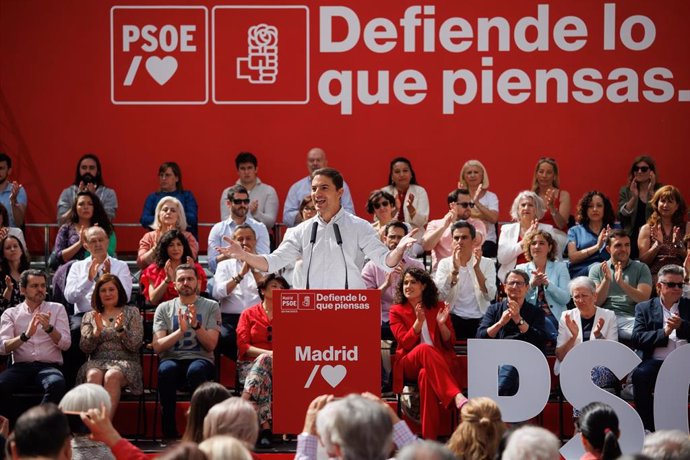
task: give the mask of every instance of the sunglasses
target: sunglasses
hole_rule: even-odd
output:
[[[473,208],[475,207],[475,203],[471,202],[456,202],[455,204],[462,207],[463,208]]]
[[[670,282],[660,281],[660,284],[662,284],[670,288],[674,289],[675,288],[679,288],[677,289],[683,288],[684,283],[682,282]]]
[[[382,201],[373,204],[374,209],[378,209],[381,207],[386,207],[390,206],[390,202],[388,201]]]
[[[248,204],[250,203],[250,199],[233,199],[232,201],[234,205],[244,204]]]
[[[640,172],[644,173],[649,171],[651,167],[647,166],[634,166],[633,169],[634,172]]]

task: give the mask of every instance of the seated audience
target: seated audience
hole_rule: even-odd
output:
[[[104,184],[102,170],[99,158],[94,154],[89,153],[82,156],[77,163],[74,183],[62,191],[57,204],[57,220],[58,224],[62,224],[70,220],[70,212],[79,192],[90,192],[98,197],[110,221],[114,220],[118,206],[117,197],[115,191]]]
[[[141,273],[140,282],[145,299],[153,305],[157,305],[164,301],[170,300],[178,296],[174,283],[174,276],[176,268],[182,264],[189,264],[196,268],[200,292],[206,292],[207,280],[206,274],[202,266],[194,260],[193,252],[185,235],[180,230],[171,230],[161,235],[156,246],[154,261]]]
[[[238,226],[243,225],[250,226],[254,233],[256,242],[256,252],[259,254],[268,254],[270,251],[270,242],[268,232],[264,224],[248,216],[248,208],[250,201],[248,192],[242,185],[235,185],[228,190],[226,204],[230,211],[230,215],[228,219],[215,224],[210,231],[208,239],[208,266],[212,273],[216,271],[217,264],[229,258],[217,250],[224,245],[223,237],[232,235]]]
[[[249,152],[240,152],[235,159],[235,165],[239,176],[236,185],[242,185],[249,193],[249,212],[252,218],[264,224],[268,229],[272,229],[276,222],[279,205],[278,197],[275,189],[271,186],[264,183],[258,178],[257,174],[259,170],[258,165],[258,161],[255,155]],[[229,210],[226,205],[227,195],[230,187],[223,190],[220,200],[220,207],[221,221],[226,220],[229,216]]]
[[[66,393],[60,402],[59,407],[61,411],[75,415],[75,413],[87,412],[90,409],[98,409],[105,407],[109,413],[111,410],[111,396],[103,387],[99,385],[89,383],[85,383],[75,387]],[[80,421],[70,421],[70,428],[72,435],[71,446],[72,444],[72,460],[115,460],[109,447],[100,441],[94,441],[89,438],[89,429]]]
[[[4,205],[0,204],[0,239],[3,239],[7,236],[14,236],[19,239],[24,247],[26,247],[25,239],[24,234],[21,228],[9,226],[9,215],[7,209]]]
[[[110,256],[115,256],[116,240],[114,229],[98,197],[92,192],[87,190],[77,192],[75,200],[72,204],[66,216],[66,222],[59,228],[49,263],[51,267],[55,268],[71,260],[82,260],[90,255],[84,246],[85,232],[90,227],[97,226],[105,230],[108,237],[108,244],[107,251]]]
[[[389,405],[370,393],[365,393],[361,395],[351,394],[341,399],[334,400],[333,395],[321,395],[314,399],[307,410],[303,432],[298,437],[296,460],[315,460],[317,456],[317,446],[320,441],[330,458],[341,459],[382,460],[389,457],[394,445],[399,449],[417,440],[405,422],[400,420],[395,412]]]
[[[374,220],[371,225],[377,230],[383,239],[383,230],[388,223],[396,219],[397,212],[395,206],[395,197],[386,191],[380,190],[374,190],[369,196],[366,206],[367,213],[374,216]]]
[[[631,241],[629,235],[623,230],[612,230],[607,237],[606,249],[612,258],[590,268],[589,277],[596,283],[597,295],[594,303],[603,308],[613,310],[617,318],[619,340],[630,340],[632,335],[635,313],[635,304],[649,299],[652,289],[652,277],[648,267],[644,264],[631,258]]]
[[[191,252],[192,259],[197,260],[199,248],[199,243],[192,233],[185,230],[187,228],[187,224],[185,212],[181,202],[175,197],[170,196],[161,198],[156,206],[155,215],[155,219],[151,226],[153,230],[145,234],[139,242],[139,246],[137,258],[137,264],[141,269],[145,269],[149,264],[155,262],[156,256],[156,248],[161,236],[172,230],[176,230],[180,232],[187,241]]]
[[[220,263],[214,277],[214,284],[213,297],[219,301],[222,319],[222,324],[220,330],[220,338],[219,351],[232,360],[237,360],[237,342],[236,329],[242,312],[248,308],[261,302],[258,286],[263,282],[265,276],[262,272],[253,269],[245,262],[232,258],[228,258]],[[256,253],[256,238],[253,228],[246,224],[241,224],[235,228],[232,236],[233,240],[238,242],[244,251],[252,254]]]
[[[572,279],[568,286],[576,308],[561,313],[558,328],[558,335],[555,353],[557,358],[554,368],[554,375],[560,375],[560,364],[565,358],[569,351],[579,344],[591,340],[618,340],[618,331],[616,317],[613,311],[598,307],[594,303],[596,295],[596,286],[590,278],[583,276]],[[591,372],[592,381],[601,388],[612,387],[617,383],[618,379],[609,369],[603,366],[595,366]]]
[[[379,289],[381,292],[381,336],[382,340],[393,340],[394,338],[391,331],[389,314],[391,306],[394,304],[396,293],[401,276],[407,267],[415,267],[420,269],[424,269],[422,262],[407,255],[403,255],[402,259],[394,269],[390,271],[385,271],[380,267],[371,261],[367,262],[362,271],[362,277],[367,289]],[[384,233],[383,242],[389,250],[395,249],[404,236],[408,234],[408,228],[404,223],[394,220],[387,223],[384,228]]]
[[[618,441],[620,434],[618,417],[612,407],[607,404],[600,402],[594,402],[583,407],[579,416],[576,421],[576,427],[581,434],[582,443],[586,452],[581,458],[581,460],[617,460],[622,454]]]
[[[63,362],[62,351],[68,349],[71,341],[67,315],[65,309],[61,304],[45,301],[47,290],[47,276],[44,271],[29,269],[22,272],[19,280],[21,293],[25,298],[24,302],[5,310],[0,320],[0,355],[12,354],[12,365],[0,373],[0,414],[7,415],[10,400],[14,392],[29,385],[39,385],[43,391],[42,403],[51,402],[58,403],[66,391],[65,379],[60,369]]]
[[[587,276],[591,265],[607,260],[610,256],[606,250],[606,240],[611,229],[616,227],[613,208],[608,198],[601,192],[595,190],[586,193],[579,201],[577,207],[576,225],[568,229],[568,238],[567,251],[569,262],[569,271],[572,278],[579,276]]]
[[[72,460],[71,433],[67,417],[55,404],[42,404],[33,407],[22,414],[18,419],[10,441],[8,450],[13,460],[45,459]]]
[[[460,412],[460,423],[446,445],[458,460],[494,460],[501,439],[506,428],[503,422],[499,406],[491,398],[481,397],[477,397],[469,399]]]
[[[441,410],[452,407],[460,409],[467,400],[461,392],[458,385],[459,364],[454,351],[455,336],[450,316],[450,307],[439,301],[437,287],[427,272],[421,269],[407,267],[398,285],[396,304],[390,308],[390,326],[398,345],[396,353],[397,361],[394,366],[394,391],[400,392],[404,380],[416,380],[419,386],[422,433],[426,439],[436,439],[438,435]]]
[[[258,438],[258,429],[259,425],[256,411],[251,403],[242,398],[236,397],[231,397],[211,407],[205,419],[204,424],[203,435],[204,439],[208,439],[214,436],[221,435],[227,435],[232,436],[242,442],[247,449],[253,450]]]
[[[628,183],[620,188],[618,203],[618,218],[622,227],[631,238],[631,256],[634,260],[640,258],[637,244],[640,229],[651,215],[653,210],[650,202],[654,194],[662,185],[658,182],[655,163],[654,159],[649,156],[644,155],[634,158],[628,176]]]
[[[9,308],[17,305],[25,300],[20,288],[20,279],[21,273],[30,268],[30,263],[28,255],[21,241],[15,236],[7,235],[0,240],[0,291],[1,295],[0,300],[0,314]]]
[[[482,246],[487,230],[482,220],[471,217],[471,212],[475,205],[471,200],[468,189],[456,189],[448,195],[447,199],[449,210],[443,219],[439,219],[430,221],[422,239],[422,246],[425,251],[431,251],[432,255],[432,272],[436,270],[439,262],[445,258],[451,256],[453,248],[453,240],[451,234],[451,227],[453,223],[463,220],[469,222],[475,228],[476,234],[473,244],[478,247]]]
[[[185,431],[182,437],[183,442],[199,443],[203,441],[203,422],[209,410],[215,405],[231,397],[232,393],[222,385],[215,382],[205,382],[198,386],[192,395],[188,412],[186,427]]]
[[[471,199],[475,206],[471,210],[472,217],[483,221],[487,231],[482,248],[483,253],[485,257],[494,258],[497,254],[497,230],[496,225],[498,221],[499,213],[499,201],[497,195],[488,190],[489,186],[489,178],[485,168],[481,162],[477,160],[469,160],[462,167],[458,184],[458,188],[469,190]]]
[[[657,290],[659,297],[638,303],[635,308],[634,328],[632,334],[632,345],[643,354],[643,360],[632,373],[632,380],[634,391],[635,406],[643,422],[645,429],[655,431],[653,412],[653,394],[658,373],[664,359],[675,349],[688,343],[690,336],[690,299],[681,297],[682,293],[684,273],[682,267],[675,265],[668,265],[661,268],[658,273]]]
[[[190,232],[198,239],[198,206],[195,198],[192,192],[183,188],[181,169],[177,163],[173,162],[165,162],[160,165],[158,172],[159,182],[159,190],[148,195],[146,199],[140,220],[141,225],[147,229],[151,227],[156,217],[156,211],[157,205],[163,197],[171,196],[178,199],[181,203],[186,216],[187,228],[182,229]]]
[[[475,243],[477,236],[473,225],[465,221],[457,221],[451,225],[453,250],[452,255],[440,261],[434,279],[439,291],[439,297],[449,305],[451,322],[457,339],[466,339],[475,337],[480,321],[491,301],[495,300],[496,292],[496,273],[494,261],[481,256],[481,247],[476,247]]]
[[[74,304],[74,312],[70,317],[71,348],[65,355],[65,371],[67,380],[70,384],[74,382],[78,370],[84,362],[86,358],[79,348],[81,325],[83,317],[86,313],[92,310],[92,298],[96,282],[101,275],[111,273],[118,277],[124,288],[128,300],[132,290],[132,280],[130,271],[126,263],[109,256],[107,252],[107,234],[103,228],[94,226],[87,229],[84,233],[84,247],[91,253],[85,259],[75,262],[71,267],[67,276],[64,294],[67,302]]]
[[[685,432],[678,430],[659,430],[655,432],[646,434],[642,453],[651,458],[667,460],[679,460],[690,459],[690,436]]]
[[[565,262],[556,260],[556,243],[549,232],[542,230],[536,230],[525,235],[522,242],[524,254],[528,262],[519,265],[515,268],[530,274],[529,288],[526,299],[541,309],[545,317],[545,325],[547,336],[547,341],[555,342],[558,335],[558,320],[570,299],[570,295],[568,291],[568,283],[570,279]]]
[[[391,161],[388,181],[388,185],[381,189],[395,197],[395,201],[397,213],[395,217],[399,221],[410,224],[414,228],[424,228],[429,218],[429,203],[426,190],[417,183],[416,177],[410,161],[406,158],[402,157],[397,157]]]
[[[77,375],[77,383],[87,382],[103,386],[110,396],[110,406],[109,413],[114,416],[120,399],[121,389],[128,386],[132,394],[139,395],[143,391],[141,366],[138,352],[142,344],[143,336],[142,316],[136,307],[127,305],[128,298],[124,288],[117,276],[110,274],[105,274],[97,280],[92,298],[92,311],[85,313],[81,326],[80,349],[89,356],[89,360],[81,366]]]
[[[217,435],[209,438],[200,443],[198,447],[201,452],[205,454],[205,459],[212,460],[224,460],[228,459],[237,460],[252,460],[252,456],[250,452],[241,441],[232,436],[222,435]],[[185,457],[186,460],[191,457]]]
[[[559,261],[564,250],[565,240],[560,235],[554,232],[551,225],[539,223],[544,214],[545,208],[543,200],[532,191],[523,191],[518,194],[513,202],[510,214],[514,222],[502,225],[498,246],[497,260],[500,264],[498,275],[499,279],[504,279],[507,273],[517,265],[526,263],[527,259],[524,253],[522,242],[526,235],[537,230],[543,230],[550,233],[556,243],[556,257]]]
[[[536,193],[544,202],[546,209],[545,213],[542,219],[542,223],[548,224],[563,232],[567,231],[571,207],[570,197],[569,192],[559,189],[560,184],[558,166],[555,159],[546,157],[542,157],[538,161],[535,168],[532,184],[532,191]]]
[[[325,151],[320,148],[316,147],[309,150],[307,154],[307,166],[309,174],[303,178],[291,185],[287,194],[283,211],[283,223],[289,227],[297,225],[295,219],[298,212],[299,205],[304,198],[311,194],[312,174],[319,169],[326,168],[328,164]],[[344,209],[351,214],[355,214],[354,206],[348,185],[343,181],[343,194],[341,199],[341,203]]]
[[[26,192],[23,186],[16,181],[11,181],[10,177],[12,170],[12,159],[6,153],[0,153],[0,205],[4,206],[8,214],[8,217],[5,224],[11,227],[22,227],[25,222],[25,215],[28,201]]]
[[[178,438],[175,418],[176,389],[185,382],[192,392],[202,383],[213,379],[216,373],[213,352],[218,343],[219,327],[221,321],[219,308],[217,302],[198,296],[198,274],[192,265],[182,264],[176,268],[175,287],[179,294],[177,298],[160,304],[155,311],[153,329],[153,350],[161,357],[158,369],[158,388],[161,404],[161,415],[163,436],[168,439]]]
[[[243,383],[242,398],[249,401],[256,407],[261,431],[259,442],[259,447],[270,447],[271,443],[272,401],[272,363],[273,359],[272,338],[273,303],[273,289],[289,289],[289,284],[281,277],[270,273],[259,285],[259,294],[262,299],[261,303],[244,310],[241,314],[237,328],[238,364],[239,381]]]
[[[525,271],[513,269],[504,277],[504,283],[507,299],[489,306],[480,323],[476,337],[481,338],[522,340],[531,343],[543,351],[546,339],[544,314],[538,307],[526,300],[529,282],[529,276]],[[517,393],[519,385],[519,377],[516,367],[508,365],[503,365],[499,367],[498,382],[498,394],[502,396],[511,396]]]
[[[661,267],[669,264],[682,265],[687,252],[682,240],[690,227],[687,221],[687,206],[677,187],[668,185],[660,188],[655,192],[650,202],[653,211],[646,224],[641,227],[638,239],[639,260],[647,264],[653,276],[653,282],[656,282],[655,275]]]
[[[552,433],[546,429],[541,427],[525,425],[516,429],[511,433],[502,456],[502,460],[559,460],[561,457],[559,451],[561,444],[560,440]]]

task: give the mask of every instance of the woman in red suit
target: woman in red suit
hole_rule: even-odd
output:
[[[448,410],[451,406],[460,409],[467,400],[460,390],[457,381],[459,366],[454,349],[455,337],[449,314],[449,307],[438,300],[438,290],[431,277],[426,271],[416,268],[408,268],[401,279],[396,296],[398,304],[392,306],[390,312],[390,326],[398,345],[396,354],[397,360],[394,370],[394,391],[398,392],[402,390],[403,380],[417,380],[420,393],[420,405],[423,438],[437,439],[441,405]]]

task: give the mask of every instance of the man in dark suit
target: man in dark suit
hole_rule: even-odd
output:
[[[684,275],[683,268],[677,265],[666,265],[658,271],[657,291],[660,297],[636,304],[632,341],[633,346],[643,353],[643,361],[635,370],[632,375],[634,390],[635,406],[647,430],[654,431],[653,408],[653,392],[659,370],[665,358],[675,349],[688,343],[690,335],[690,299],[682,298]]]

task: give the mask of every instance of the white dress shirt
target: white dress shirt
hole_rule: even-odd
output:
[[[234,259],[228,259],[219,263],[214,278],[214,284],[213,297],[219,301],[221,313],[240,314],[247,308],[257,304],[261,302],[256,281],[251,270],[245,275],[242,280],[231,292],[227,292],[227,285],[228,281],[237,276],[240,272],[244,262]]]
[[[496,272],[494,260],[484,257],[482,257],[479,263],[479,268],[485,278],[486,293],[481,290],[473,266],[476,260],[473,254],[467,264],[467,267],[471,281],[471,288],[478,307],[479,314],[469,315],[469,311],[465,310],[464,306],[460,304],[459,293],[461,289],[465,289],[469,286],[463,286],[460,280],[453,286],[451,286],[451,275],[454,268],[453,263],[452,256],[441,260],[434,276],[434,280],[439,290],[439,298],[450,305],[452,313],[467,319],[472,318],[479,318],[483,316],[492,300],[495,298],[497,289],[496,282]]]
[[[97,275],[92,281],[88,279],[89,268],[92,261],[92,255],[85,259],[74,263],[71,267],[68,275],[64,292],[65,298],[68,302],[75,304],[75,313],[85,313],[92,310],[91,301],[93,291],[97,278],[103,274],[102,265]],[[110,262],[110,273],[118,277],[125,290],[128,301],[130,297],[132,289],[132,279],[130,271],[126,263],[111,257],[106,257]]]

